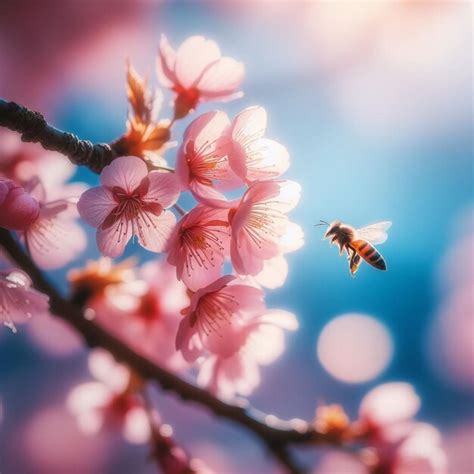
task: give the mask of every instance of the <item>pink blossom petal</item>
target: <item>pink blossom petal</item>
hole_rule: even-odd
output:
[[[202,344],[209,351],[223,358],[227,358],[237,353],[244,344],[248,336],[248,331],[244,323],[244,321],[239,319],[237,314],[234,314],[229,321],[219,324],[218,329],[207,331],[207,334],[201,335]]]
[[[144,161],[138,157],[130,156],[122,156],[113,160],[111,164],[105,167],[102,171],[100,176],[101,184],[111,189],[115,187],[118,187],[129,193],[131,193],[138,188],[141,182],[148,174],[148,170]]]
[[[90,225],[94,227],[99,227],[113,210],[117,206],[117,202],[114,200],[112,192],[107,188],[101,186],[89,189],[82,194],[78,203],[77,206],[79,213],[84,220]]]
[[[277,244],[271,240],[265,238],[263,230],[259,237],[261,241],[255,241],[252,237],[249,232],[242,230],[237,234],[234,233],[231,243],[231,254],[232,262],[237,273],[241,275],[255,275],[261,272],[263,268],[263,263],[265,259],[270,259],[279,255],[280,250]]]
[[[116,258],[123,254],[126,246],[133,234],[132,229],[132,225],[129,221],[118,219],[114,224],[106,228],[98,228],[97,231],[96,238],[99,250],[105,256]]]
[[[222,57],[207,68],[198,83],[198,89],[200,90],[202,99],[223,99],[233,95],[240,86],[244,76],[244,64],[229,57]]]
[[[201,36],[192,36],[184,41],[178,49],[176,53],[175,73],[180,85],[187,89],[196,86],[206,70],[216,61],[220,59],[220,49],[214,41],[208,40]]]
[[[288,273],[288,264],[286,260],[282,255],[277,255],[279,256],[263,261],[263,269],[255,276],[255,280],[262,286],[266,288],[273,289],[279,288],[285,283]]]
[[[296,182],[287,180],[285,181],[279,181],[280,191],[276,208],[281,212],[287,213],[296,207],[299,202],[301,195],[301,186]]]
[[[211,111],[203,114],[196,118],[185,130],[183,142],[185,153],[188,149],[188,143],[192,141],[192,150],[199,155],[211,153],[220,156],[225,156],[229,149],[230,143],[228,139],[224,140],[220,139],[230,125],[230,121],[227,115],[221,111]]]
[[[274,178],[279,176],[285,172],[289,166],[289,155],[287,150],[284,146],[273,140],[262,138],[262,139],[254,141],[247,147],[246,154],[247,158],[246,169],[247,170],[245,178],[248,181],[253,181]]]
[[[85,249],[87,242],[86,236],[84,230],[72,219],[62,215],[63,211],[68,206],[67,202],[59,202],[42,207],[38,219],[24,233],[25,242],[32,257],[36,264],[45,269],[49,269],[60,268],[76,258]]]
[[[146,194],[143,198],[146,202],[150,201],[154,201],[160,204],[164,208],[168,208],[175,204],[179,196],[179,186],[177,178],[173,173],[155,171],[150,173],[147,178],[149,182],[148,190]]]
[[[195,198],[201,203],[208,206],[212,207],[225,209],[226,208],[230,208],[232,204],[225,196],[225,195],[217,190],[211,186],[206,185],[194,180],[190,184],[189,188]]]
[[[381,426],[409,419],[415,415],[418,411],[420,406],[420,400],[418,396],[411,385],[406,383],[386,383],[371,390],[362,400],[359,410],[359,414],[360,418],[367,421],[372,425]]]
[[[238,312],[260,312],[265,309],[264,296],[264,292],[259,288],[239,283],[239,280],[233,280],[224,288],[222,288],[221,293],[232,297],[238,302]]]
[[[279,244],[282,252],[287,253],[295,251],[301,248],[304,244],[304,232],[302,228],[297,224],[292,222],[288,222],[285,233],[281,237]]]
[[[185,191],[189,189],[190,177],[190,171],[189,166],[187,162],[186,153],[184,149],[184,145],[178,149],[175,168],[175,174],[178,180],[181,191]]]
[[[176,55],[174,49],[170,45],[165,35],[163,33],[161,36],[159,50],[159,56],[157,66],[157,70],[158,78],[162,85],[170,88],[177,83],[177,79],[175,73],[174,74]]]
[[[197,336],[196,332],[190,325],[190,320],[187,316],[180,323],[176,337],[176,350],[180,350],[184,358],[188,362],[192,362],[196,361],[201,354],[202,350],[202,344]]]
[[[244,110],[237,115],[232,122],[232,139],[238,143],[243,143],[251,137],[254,140],[262,138],[264,136],[267,124],[267,115],[265,110],[263,107],[256,106],[250,107]]]
[[[165,210],[158,216],[151,212],[142,211],[137,218],[136,228],[139,229],[137,233],[139,242],[141,246],[153,252],[162,252],[165,248],[176,224],[176,219],[173,213]]]
[[[289,156],[286,148],[274,141],[263,137],[265,132],[267,119],[265,110],[261,107],[250,107],[236,116],[232,123],[231,130],[232,128],[233,149],[229,159],[232,167],[236,174],[248,182],[277,177],[287,170],[289,163]]]
[[[44,203],[46,200],[46,191],[45,187],[43,183],[38,176],[35,176],[27,182],[24,187],[26,191],[40,203]]]

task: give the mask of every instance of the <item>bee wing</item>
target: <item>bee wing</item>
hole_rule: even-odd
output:
[[[391,226],[392,222],[388,221],[384,221],[355,230],[356,238],[359,239],[365,240],[372,244],[381,244],[385,242],[388,238],[387,231]]]

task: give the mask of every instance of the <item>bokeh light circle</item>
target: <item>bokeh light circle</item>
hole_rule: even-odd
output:
[[[337,317],[332,320],[323,328],[317,343],[317,355],[321,364],[330,375],[339,380],[348,383],[360,383],[370,381],[381,373],[387,366],[391,360],[393,353],[393,345],[391,337],[385,326],[372,317],[363,314],[349,313]]]

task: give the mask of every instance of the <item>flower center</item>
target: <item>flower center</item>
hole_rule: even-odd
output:
[[[127,222],[136,220],[142,211],[149,211],[156,215],[159,215],[163,209],[159,203],[155,202],[147,202],[142,198],[146,193],[149,184],[144,180],[140,185],[140,186],[130,193],[117,186],[112,189],[113,197],[117,204],[101,225],[101,229],[106,229],[112,226],[119,221],[123,221]]]

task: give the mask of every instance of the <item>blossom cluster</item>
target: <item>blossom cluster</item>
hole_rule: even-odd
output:
[[[191,115],[202,102],[238,99],[245,69],[240,62],[222,55],[216,43],[201,37],[190,37],[175,51],[163,35],[160,43],[157,75],[162,87],[171,90],[173,113],[170,119],[161,119],[162,91],[153,92],[130,64],[127,73],[127,92],[130,108],[126,131],[114,144],[118,156],[100,172],[98,186],[87,189],[83,184],[66,184],[75,169],[63,157],[20,142],[17,135],[3,131],[0,142],[0,226],[13,232],[40,269],[57,269],[73,263],[87,245],[86,233],[78,218],[95,229],[97,247],[102,257],[68,273],[72,301],[83,307],[85,315],[137,352],[174,373],[197,372],[197,383],[224,400],[250,395],[260,382],[260,368],[275,361],[285,349],[285,332],[297,330],[298,322],[292,312],[266,307],[265,290],[283,286],[289,269],[285,255],[303,246],[303,230],[287,216],[300,201],[300,185],[283,177],[291,162],[286,147],[267,136],[267,114],[261,106],[247,107],[233,118],[218,109],[192,117],[177,147],[174,168],[170,165],[167,154],[174,145],[173,124]],[[370,444],[377,454],[377,467],[392,472],[406,472],[393,466],[416,465],[417,472],[438,472],[443,462],[435,429],[411,420],[418,408],[417,397],[401,384],[369,394],[362,403],[358,422],[352,426],[343,412],[331,409],[318,413],[317,429]],[[96,381],[74,387],[66,402],[84,432],[95,433],[101,430],[120,430],[129,442],[142,443],[153,439],[164,453],[160,462],[187,467],[188,459],[183,455],[169,457],[174,448],[170,438],[154,431],[142,392],[144,382],[105,352],[94,352],[89,359],[89,368]],[[48,298],[35,290],[28,276],[15,267],[0,272],[0,319],[12,329],[33,314],[48,314]],[[140,264],[134,258],[115,262],[136,244],[159,256]],[[385,407],[394,401],[401,406],[387,415]],[[189,193],[185,202],[193,202],[191,209],[183,210],[183,193]]]
[[[237,393],[249,394],[259,382],[259,367],[272,361],[283,351],[284,331],[297,329],[295,315],[265,307],[263,286],[274,288],[283,285],[288,271],[284,254],[303,245],[303,231],[288,219],[288,214],[298,203],[300,192],[299,184],[282,178],[289,165],[289,154],[284,146],[266,137],[267,117],[263,107],[249,107],[231,119],[222,110],[203,113],[189,122],[176,154],[175,170],[168,165],[165,154],[173,145],[172,127],[175,122],[188,116],[203,102],[238,98],[245,69],[240,62],[222,55],[216,43],[201,37],[190,37],[175,52],[163,35],[158,60],[158,79],[174,95],[172,120],[159,118],[162,101],[161,90],[153,93],[132,66],[128,65],[127,90],[130,107],[126,133],[115,143],[120,155],[100,172],[100,185],[86,190],[84,186],[65,184],[73,170],[56,164],[57,155],[39,151],[34,145],[20,145],[19,139],[5,133],[2,153],[0,187],[0,226],[16,232],[37,265],[45,269],[59,268],[73,261],[86,246],[85,232],[77,223],[78,214],[88,224],[96,229],[97,246],[104,259],[71,273],[71,286],[76,298],[84,290],[82,302],[101,325],[150,358],[175,370],[183,370],[195,363],[200,365],[199,382],[221,396],[231,397]],[[133,264],[128,265],[129,281],[124,280],[126,264],[115,264],[109,259],[121,257],[130,241],[135,239],[145,250],[162,254],[162,258],[149,261],[139,268]],[[186,212],[177,204],[183,192],[190,192],[196,204]],[[13,290],[4,285],[4,292]]]

